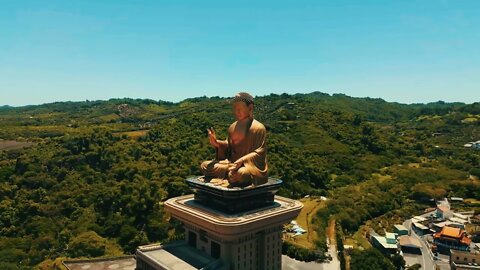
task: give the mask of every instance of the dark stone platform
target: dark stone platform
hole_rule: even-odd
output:
[[[282,184],[282,180],[273,178],[269,178],[268,182],[257,186],[239,187],[228,187],[216,186],[206,181],[199,180],[203,176],[197,176],[186,179],[187,185],[191,188],[194,193],[194,198],[196,202],[203,205],[226,213],[233,214],[248,211],[273,205],[274,203],[274,196]]]

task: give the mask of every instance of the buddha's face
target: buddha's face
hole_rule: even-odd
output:
[[[245,119],[248,118],[253,110],[253,104],[248,105],[244,102],[240,101],[233,103],[233,112],[237,121],[240,121]]]

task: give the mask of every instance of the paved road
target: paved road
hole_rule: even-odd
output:
[[[403,224],[411,233],[410,237],[411,236],[419,240],[422,246],[421,249],[422,255],[417,255],[409,254],[408,253],[407,258],[409,258],[409,261],[413,261],[413,258],[418,257],[422,257],[417,259],[417,260],[422,266],[421,270],[422,269],[426,270],[430,270],[435,269],[434,267],[434,263],[433,258],[430,251],[421,237],[418,236],[411,228],[412,223],[411,219],[407,219]]]
[[[421,244],[421,249],[422,255],[406,254],[406,258],[405,258],[408,263],[413,263],[416,261],[422,265],[421,269],[428,270],[435,270],[435,266],[438,265],[441,270],[449,270],[450,268],[448,261],[443,258],[443,260],[434,260],[434,256],[431,251],[429,247],[423,237],[416,234],[411,228],[412,223],[411,219],[407,219],[403,224],[411,232],[411,236],[419,240]],[[429,213],[420,216],[426,217],[431,214]]]
[[[339,270],[340,268],[340,261],[338,260],[338,256],[336,246],[335,244],[330,244],[328,237],[327,236],[327,240],[328,248],[329,246],[328,252],[332,259],[328,264],[324,264],[324,265],[322,269],[327,270]]]

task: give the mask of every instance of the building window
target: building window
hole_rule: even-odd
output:
[[[188,245],[189,245],[195,248],[197,247],[197,237],[196,233],[195,233],[191,231],[189,231],[188,236]]]
[[[213,241],[211,241],[211,256],[214,258],[219,258],[221,254],[221,248],[219,244]]]
[[[199,233],[199,237],[201,241],[208,243],[208,240],[206,236],[207,235],[206,231],[202,230],[200,230]]]

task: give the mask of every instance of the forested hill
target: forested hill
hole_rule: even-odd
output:
[[[190,192],[184,182],[185,177],[199,174],[200,161],[214,157],[214,152],[207,140],[206,129],[213,126],[221,138],[225,137],[227,127],[233,120],[227,98],[191,98],[178,103],[139,99],[113,99],[106,101],[64,102],[22,107],[0,107],[0,144],[34,142],[22,148],[0,150],[0,269],[28,269],[36,265],[50,265],[52,259],[66,257],[72,258],[116,255],[133,252],[136,246],[147,243],[169,241],[179,236],[178,224],[168,222],[159,203],[167,198]],[[465,142],[480,140],[480,103],[469,104],[441,102],[409,105],[387,102],[381,99],[359,98],[315,92],[310,94],[272,95],[256,98],[255,117],[268,128],[268,156],[272,175],[285,180],[280,195],[297,198],[307,195],[324,195],[334,198],[351,187],[366,187],[364,192],[380,195],[375,199],[370,198],[365,209],[342,219],[340,212],[349,206],[339,204],[320,215],[337,215],[348,233],[352,233],[368,220],[401,208],[412,198],[420,204],[428,198],[450,194],[466,197],[480,197],[479,184],[466,182],[470,174],[477,175],[480,165],[479,151],[463,148]],[[413,163],[422,164],[414,176],[391,169],[390,176],[398,183],[405,183],[405,192],[397,192],[394,202],[384,202],[383,192],[395,192],[383,186],[371,185],[372,175],[385,172],[385,168],[395,168]],[[362,196],[363,188],[349,195],[353,201]],[[472,185],[464,189],[454,189],[450,183]],[[438,180],[425,183],[427,173]],[[323,242],[319,238],[318,249],[324,249]]]
[[[45,120],[49,118],[57,122],[73,122],[77,121],[85,123],[125,122],[132,115],[131,119],[151,121],[156,120],[170,113],[175,113],[202,108],[206,109],[220,105],[222,108],[227,99],[216,97],[209,98],[201,97],[189,99],[176,103],[146,99],[112,99],[105,101],[65,102],[58,102],[39,105],[34,105],[18,107],[13,107],[6,105],[0,107],[3,116],[11,114],[18,114],[28,117],[35,114],[44,116],[42,120],[36,117],[36,121],[22,121],[23,124],[46,124]],[[288,95],[286,94],[278,95],[273,94],[256,98],[257,108],[262,111],[275,112],[284,105],[292,102],[313,103],[325,111],[340,112],[362,116],[366,120],[383,122],[405,120],[425,114],[437,114],[443,115],[453,111],[464,113],[477,114],[480,106],[478,102],[473,104],[436,102],[425,104],[404,104],[389,102],[376,98],[355,98],[340,94],[331,95],[318,92],[307,94]],[[117,106],[124,104],[132,106],[132,112],[124,112]],[[56,113],[56,117],[44,117],[49,114]],[[300,107],[307,108],[307,104],[300,104]],[[17,120],[23,120],[20,116]]]

